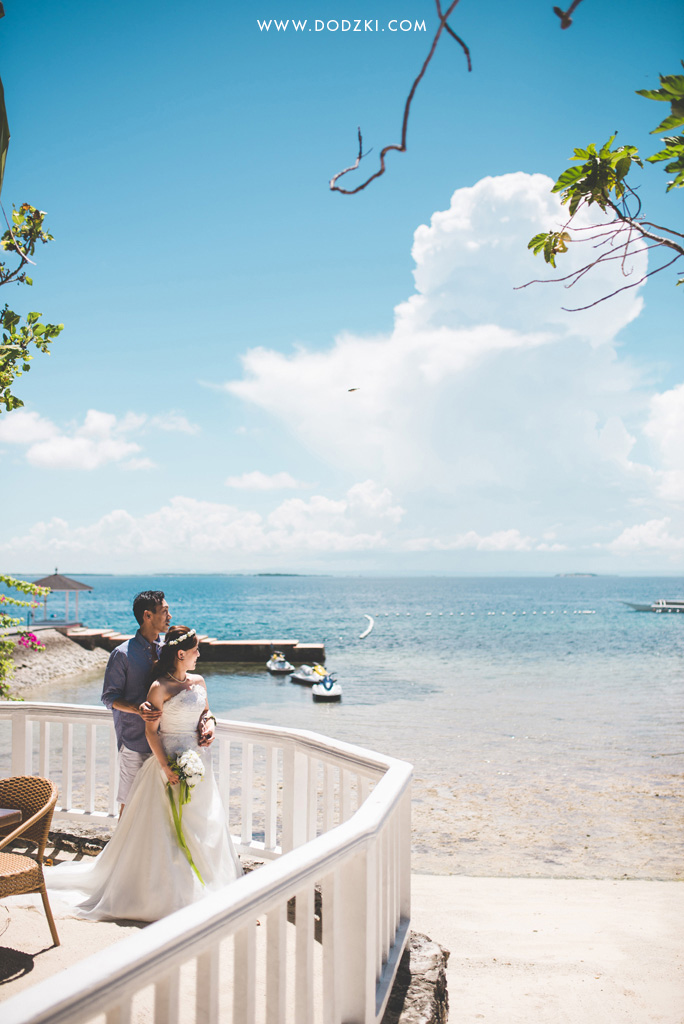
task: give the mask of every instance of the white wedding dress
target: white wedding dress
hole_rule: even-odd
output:
[[[183,807],[182,830],[194,862],[205,884],[200,883],[178,841],[166,788],[166,779],[154,755],[145,761],[137,776],[121,819],[110,842],[94,861],[63,864],[44,870],[48,892],[72,906],[77,916],[93,920],[126,919],[151,922],[190,904],[227,885],[243,873],[230,837],[220,795],[214,778],[209,750],[198,746],[197,724],[205,705],[205,690],[200,684],[193,684],[164,703],[159,733],[167,756],[172,757],[188,749],[198,751],[205,766],[205,776],[191,789],[191,800]],[[179,788],[173,787],[177,806]]]

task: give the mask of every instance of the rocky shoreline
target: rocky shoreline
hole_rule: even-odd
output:
[[[76,676],[86,672],[104,671],[109,656],[107,651],[100,648],[87,650],[55,629],[43,629],[36,634],[41,644],[45,646],[45,651],[34,651],[17,644],[13,653],[14,675],[8,682],[13,695],[17,697],[27,697],[32,688]]]

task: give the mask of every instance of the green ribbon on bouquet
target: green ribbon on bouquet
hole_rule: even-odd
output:
[[[168,781],[166,785],[169,800],[171,805],[172,813],[178,840],[180,846],[184,852],[191,867],[201,884],[205,885],[201,875],[195,864],[182,831],[182,820],[183,806],[189,802],[191,797],[190,788],[185,780],[181,780],[178,784],[179,795],[178,808],[173,795],[173,786]]]

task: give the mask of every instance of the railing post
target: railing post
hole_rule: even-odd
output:
[[[180,969],[176,967],[158,980],[155,985],[154,1010],[154,1021],[166,1024],[179,1024],[180,1012]]]
[[[256,1009],[256,994],[255,987],[256,965],[256,920],[235,934],[234,956],[233,969],[234,973],[233,1010],[233,1021],[237,1024],[254,1024]]]
[[[96,725],[89,722],[86,726],[85,778],[85,811],[89,813],[93,812],[95,808],[96,778]]]
[[[73,804],[73,724],[70,722],[64,722],[62,726],[62,780],[61,795],[62,807],[67,810],[71,808]]]
[[[50,722],[46,720],[41,720],[39,730],[39,773],[44,778],[50,778]]]
[[[399,813],[399,834],[398,839],[399,851],[399,917],[405,919],[410,919],[411,913],[411,791],[409,785],[401,798]]]
[[[197,957],[196,990],[196,1012],[195,1017],[197,1024],[216,1024],[219,1020],[219,1007],[220,945],[216,943]]]
[[[374,1024],[376,1017],[375,1013],[377,938],[377,893],[375,887],[377,872],[377,852],[375,844],[370,844],[358,852],[339,869],[339,886],[336,910],[338,923],[336,950],[338,954],[336,994],[338,1003],[339,1021],[343,1024]]]
[[[268,911],[267,919],[267,956],[266,979],[266,1024],[285,1024],[286,1016],[286,989],[287,953],[287,906],[285,902]]]
[[[32,774],[32,762],[33,730],[28,711],[20,708],[12,709],[12,773],[16,776],[27,776]]]
[[[250,742],[243,742],[242,747],[241,809],[241,843],[246,846],[251,845],[253,838],[253,769],[254,745]]]
[[[307,754],[297,750],[295,744],[291,743],[283,747],[283,825],[282,848],[283,854],[307,842],[307,820],[308,802],[307,798],[308,778],[308,759]]]
[[[313,1022],[314,994],[314,971],[313,958],[314,936],[314,886],[310,884],[296,894],[296,944],[295,995],[295,1021],[305,1023]]]
[[[341,1024],[339,991],[341,984],[339,948],[342,936],[339,919],[340,891],[339,872],[333,871],[321,880],[323,916],[322,929],[323,961],[323,1024]]]
[[[278,747],[269,745],[266,749],[266,781],[265,804],[264,845],[266,850],[274,851],[278,843],[277,830],[277,790],[278,768]]]

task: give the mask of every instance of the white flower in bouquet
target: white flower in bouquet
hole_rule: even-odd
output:
[[[177,757],[176,761],[178,774],[189,786],[193,786],[204,777],[205,771],[204,763],[199,755],[196,751],[189,749]]]

